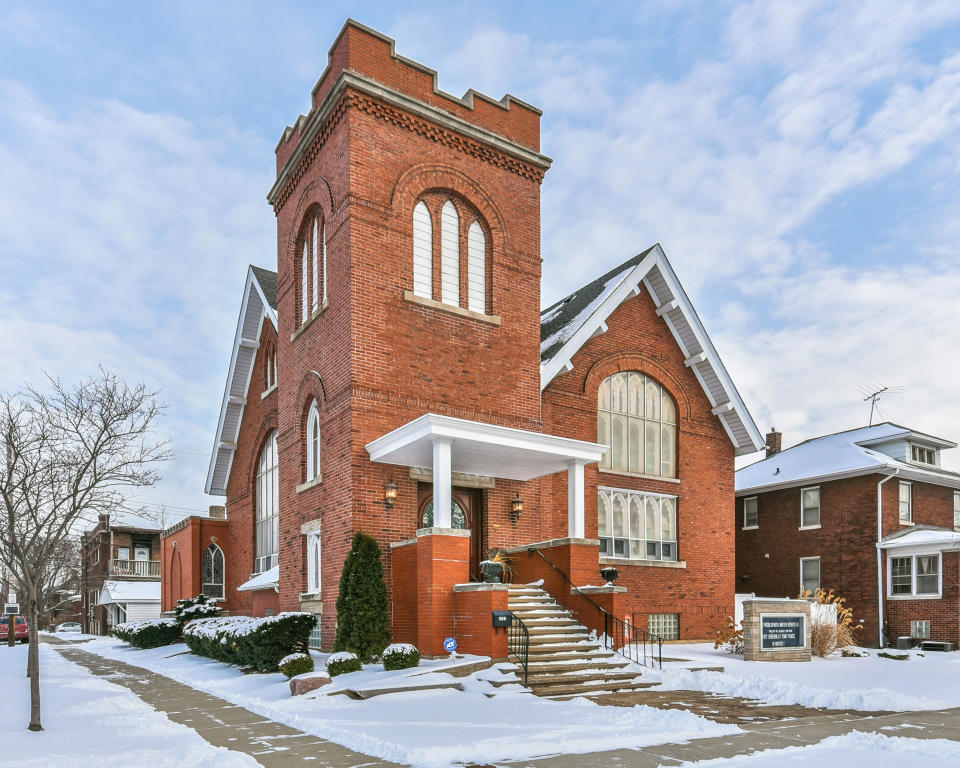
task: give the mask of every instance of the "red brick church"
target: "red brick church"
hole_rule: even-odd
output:
[[[764,443],[663,250],[655,244],[541,312],[540,186],[552,160],[540,152],[540,110],[508,95],[498,101],[470,90],[460,99],[438,90],[436,72],[395,53],[393,40],[349,20],[332,46],[327,67],[312,92],[311,110],[284,131],[277,148],[277,178],[267,197],[277,216],[277,271],[248,268],[205,491],[226,498],[226,519],[191,517],[166,532],[163,541],[163,608],[202,591],[222,599],[230,612],[259,615],[300,609],[322,615],[319,645],[332,646],[340,572],[356,530],[375,536],[382,548],[395,640],[415,642],[426,655],[441,653],[445,636],[459,637],[462,650],[484,653],[492,609],[507,607],[505,590],[470,589],[480,578],[480,563],[499,548],[512,557],[514,582],[538,580],[563,605],[570,600],[571,586],[591,587],[597,600],[630,624],[672,638],[706,638],[734,611],[734,456],[758,451]],[[607,564],[620,569],[616,587],[605,586],[598,571]]]

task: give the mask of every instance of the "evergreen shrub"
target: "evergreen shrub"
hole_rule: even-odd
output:
[[[411,644],[401,643],[389,645],[384,651],[382,655],[383,665],[385,670],[398,670],[416,667],[420,664],[421,655],[418,649]]]
[[[279,670],[288,678],[314,671],[315,665],[312,657],[307,653],[296,652],[285,657],[279,662]]]
[[[180,638],[180,627],[176,620],[162,618],[121,623],[113,626],[113,634],[120,639],[138,648],[144,649],[158,647],[178,642]]]
[[[178,604],[174,610],[175,617],[181,629],[189,621],[202,618],[212,618],[220,616],[222,612],[215,601],[204,594],[199,594],[192,598],[178,600]]]
[[[326,661],[326,668],[328,676],[332,678],[345,673],[360,671],[362,668],[362,664],[359,658],[353,653],[343,651],[332,654]]]
[[[294,650],[305,647],[318,617],[308,613],[290,612],[262,618],[236,616],[199,619],[190,622],[184,627],[183,634],[184,640],[193,653],[258,671],[267,672],[277,671],[280,662]]]
[[[334,651],[351,651],[362,661],[370,661],[381,654],[390,641],[388,612],[387,589],[384,581],[380,547],[372,537],[358,531],[353,540],[351,549],[344,563],[336,607],[338,623]]]

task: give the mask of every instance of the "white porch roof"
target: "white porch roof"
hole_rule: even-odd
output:
[[[433,444],[438,438],[451,442],[451,471],[523,481],[568,470],[571,462],[587,464],[599,461],[607,447],[595,443],[435,414],[426,414],[365,445],[372,461],[411,467],[433,467]]]
[[[136,602],[153,603],[161,603],[161,581],[105,581],[100,594],[99,603],[103,604]]]
[[[237,587],[237,591],[253,591],[278,587],[279,583],[279,564],[271,568],[256,575],[244,583]]]

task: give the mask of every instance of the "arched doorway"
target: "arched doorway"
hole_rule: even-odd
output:
[[[482,555],[482,492],[478,489],[455,487],[451,489],[451,524],[454,529],[470,530],[470,579],[479,580],[479,562],[484,559]],[[433,527],[433,488],[431,483],[419,483],[418,488],[418,528]]]

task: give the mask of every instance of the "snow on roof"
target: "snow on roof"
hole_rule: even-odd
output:
[[[867,445],[876,445],[920,434],[896,424],[883,423],[877,425],[840,432],[808,440],[741,469],[736,474],[736,491],[738,495],[753,491],[787,487],[806,482],[898,470],[900,475],[933,483],[960,486],[960,475],[934,467],[925,468],[915,463],[898,460]]]
[[[238,591],[249,591],[277,587],[279,583],[279,567],[278,565],[268,570],[256,575],[252,578],[237,588]]]
[[[161,602],[161,581],[105,581],[100,596],[100,604],[134,602]]]
[[[882,549],[893,549],[920,546],[926,546],[939,549],[954,548],[960,548],[960,532],[953,531],[948,529],[935,527],[917,527],[916,529],[905,531],[900,531],[884,538],[884,540],[877,546]]]

